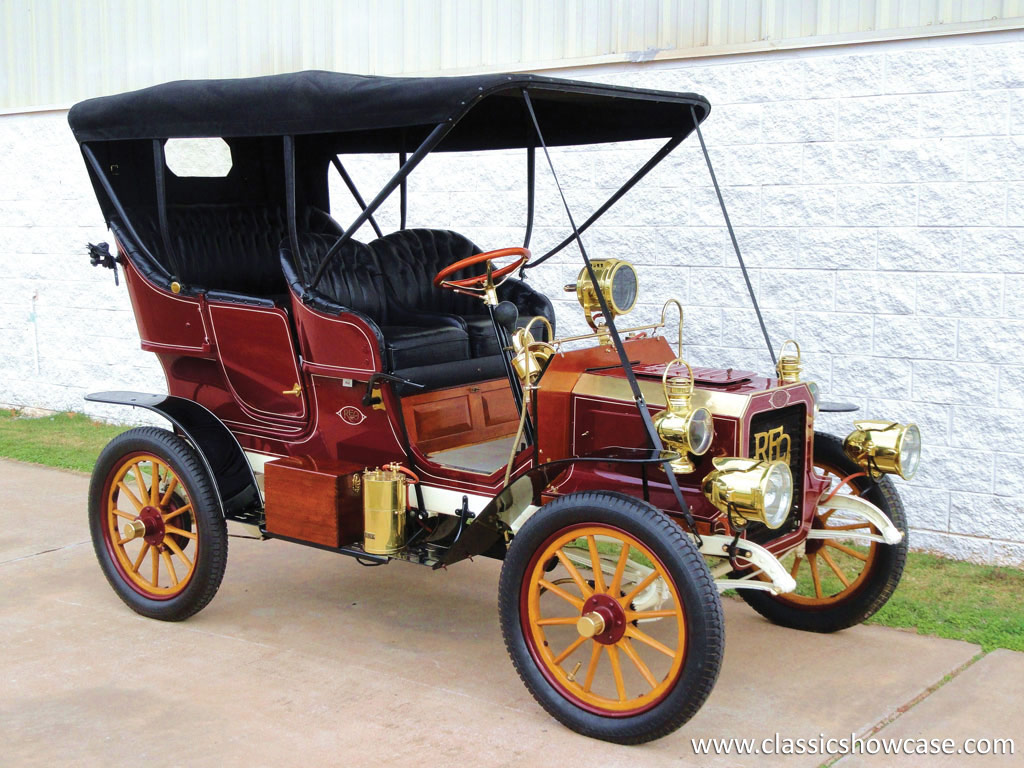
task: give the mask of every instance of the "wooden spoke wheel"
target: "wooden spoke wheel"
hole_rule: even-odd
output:
[[[843,484],[843,479],[859,474],[861,469],[844,454],[841,439],[818,433],[814,443],[814,464],[816,472],[830,481],[831,489],[838,494],[860,496],[879,507],[905,535],[900,544],[890,545],[857,537],[858,533],[881,533],[874,525],[860,518],[845,518],[825,504],[820,507],[812,523],[813,528],[848,534],[844,539],[807,539],[803,546],[781,558],[782,563],[797,581],[797,589],[793,592],[773,596],[768,593],[738,590],[742,597],[756,610],[774,622],[794,628],[822,632],[832,632],[860,623],[881,608],[891,595],[901,576],[907,552],[906,522],[901,502],[890,478],[886,476],[872,482],[865,477],[853,477]]]
[[[203,608],[216,592],[223,575],[227,548],[226,524],[220,512],[212,481],[192,448],[184,440],[165,430],[146,428],[125,432],[107,445],[97,462],[90,490],[90,522],[94,548],[105,574],[118,595],[133,609],[145,615],[166,620],[181,620]]]
[[[631,497],[605,492],[567,495],[544,507],[516,534],[502,570],[500,602],[502,625],[507,647],[521,677],[540,704],[561,722],[586,735],[621,743],[638,743],[663,736],[681,726],[700,707],[714,683],[722,653],[723,632],[720,600],[707,569],[691,540],[664,513]]]
[[[155,456],[141,453],[123,456],[108,486],[105,537],[116,558],[121,573],[142,595],[155,599],[166,599],[181,593],[187,586],[195,570],[196,554],[201,544],[195,531],[193,507],[178,478],[167,464]]]

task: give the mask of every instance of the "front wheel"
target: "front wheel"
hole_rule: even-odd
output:
[[[504,641],[517,671],[534,698],[556,719],[581,734],[621,744],[642,743],[670,734],[693,716],[705,701],[717,678],[725,643],[721,603],[709,571],[692,541],[665,513],[633,497],[607,492],[586,492],[563,496],[542,508],[521,529],[510,546],[500,577],[499,608]]]
[[[180,621],[203,609],[215,595],[223,577],[227,555],[227,531],[211,478],[193,448],[181,438],[163,429],[139,428],[122,433],[105,447],[95,465],[89,492],[89,522],[95,552],[104,573],[116,593],[133,610],[148,617],[170,621]]]
[[[848,532],[848,539],[808,539],[800,548],[782,557],[782,563],[797,581],[795,592],[775,595],[763,591],[737,590],[743,599],[759,613],[775,623],[800,630],[828,633],[844,629],[864,621],[884,605],[895,589],[902,575],[908,548],[906,521],[901,501],[891,479],[886,475],[873,482],[863,476],[854,477],[842,485],[842,479],[862,474],[859,466],[846,456],[840,438],[817,432],[814,439],[814,471],[830,482],[831,492],[860,496],[880,508],[903,534],[903,540],[893,545],[857,538],[857,532],[879,534],[878,528],[862,519],[843,520],[825,505],[819,506],[812,524],[814,528]]]

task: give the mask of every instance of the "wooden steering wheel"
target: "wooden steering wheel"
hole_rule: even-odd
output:
[[[488,286],[496,287],[499,283],[493,282],[497,280],[502,281],[522,266],[529,260],[531,253],[526,247],[509,247],[476,254],[460,260],[439,271],[433,280],[434,286],[448,288],[457,292],[479,295],[486,292]],[[490,264],[484,274],[453,280],[448,277],[467,267],[507,256],[517,256],[518,258],[510,264],[494,270]]]

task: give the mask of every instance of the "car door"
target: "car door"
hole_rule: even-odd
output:
[[[305,420],[308,414],[307,396],[299,368],[299,362],[287,313],[269,302],[266,307],[235,303],[210,301],[208,308],[217,352],[227,384],[239,405],[255,421],[285,420],[291,422]]]

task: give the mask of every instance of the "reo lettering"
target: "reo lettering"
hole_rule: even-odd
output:
[[[780,460],[786,463],[790,463],[790,453],[791,441],[789,436],[784,431],[784,427],[780,426],[773,429],[755,434],[755,449],[753,458],[766,461],[773,461]]]

